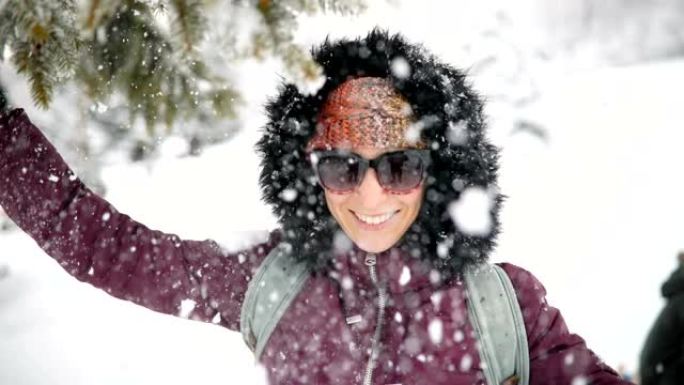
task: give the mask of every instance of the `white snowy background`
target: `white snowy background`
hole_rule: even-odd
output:
[[[503,232],[493,260],[513,262],[533,272],[547,286],[549,303],[560,308],[571,330],[585,338],[589,346],[614,368],[621,364],[634,371],[644,337],[663,304],[658,288],[675,265],[675,253],[684,246],[681,222],[684,217],[684,183],[681,177],[682,150],[681,91],[684,87],[684,58],[615,66],[598,59],[599,55],[556,55],[554,60],[525,62],[525,70],[534,74],[534,87],[539,96],[522,110],[498,102],[500,94],[530,93],[524,86],[510,81],[522,62],[513,49],[524,43],[544,45],[549,27],[535,11],[540,2],[531,0],[506,8],[513,17],[506,39],[480,40],[471,49],[490,50],[498,55],[497,69],[474,77],[474,85],[492,102],[488,110],[492,140],[502,148],[500,188],[509,197],[502,211]],[[162,315],[113,298],[70,277],[21,232],[0,233],[0,302],[0,384],[17,385],[264,383],[263,370],[255,365],[239,334],[218,327]],[[108,190],[106,198],[118,208],[149,227],[175,233],[187,239],[211,238],[237,248],[250,240],[254,233],[277,226],[268,209],[261,201],[257,184],[258,160],[252,148],[265,121],[262,106],[267,97],[274,95],[282,68],[277,61],[249,62],[233,70],[246,102],[241,113],[243,130],[229,142],[206,149],[200,157],[177,157],[186,150],[181,139],[167,139],[157,160],[143,164],[113,163],[105,167],[102,178]],[[298,42],[311,46],[329,35],[333,37],[362,35],[376,24],[402,33],[456,66],[473,69],[472,57],[453,48],[501,21],[488,6],[498,2],[425,2],[373,2],[367,13],[357,17],[323,16],[303,20],[297,33]],[[55,124],[54,113],[35,111],[22,81],[0,64],[0,73],[14,104],[24,106],[40,128]],[[512,122],[521,115],[545,129],[547,137],[513,130]],[[56,103],[53,108],[68,114],[70,108]]]

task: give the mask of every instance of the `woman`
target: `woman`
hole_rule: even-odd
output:
[[[266,201],[272,205],[282,227],[266,242],[234,254],[226,254],[213,241],[187,241],[140,225],[88,190],[72,173],[59,155],[20,109],[9,113],[0,122],[0,202],[10,217],[71,274],[116,296],[164,313],[179,314],[182,303],[194,305],[189,318],[219,324],[233,330],[240,330],[240,311],[250,281],[265,258],[278,245],[285,246],[294,263],[307,265],[308,278],[277,324],[260,358],[272,384],[484,384],[483,363],[479,356],[463,280],[465,270],[485,264],[499,228],[497,218],[501,197],[496,194],[497,150],[485,138],[481,101],[465,82],[464,75],[396,35],[374,31],[361,40],[325,42],[314,54],[327,79],[316,95],[302,95],[294,85],[285,85],[267,107],[270,120],[257,146],[263,158],[260,181]],[[522,312],[529,349],[529,380],[531,384],[626,384],[586,347],[581,337],[569,333],[558,310],[546,304],[544,287],[528,272],[511,264],[500,264],[512,283]],[[448,214],[448,205],[468,188],[481,188],[494,194],[490,229],[474,233],[461,230]]]

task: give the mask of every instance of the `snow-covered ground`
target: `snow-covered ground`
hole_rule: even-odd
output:
[[[684,89],[684,60],[638,66],[569,72],[551,69],[539,81],[542,98],[524,113],[548,129],[549,139],[546,143],[525,132],[511,133],[506,110],[492,110],[492,138],[503,148],[501,188],[509,198],[503,209],[503,231],[494,260],[507,260],[529,269],[545,283],[551,303],[561,309],[572,331],[584,336],[590,346],[612,366],[623,363],[634,369],[640,346],[661,305],[658,286],[674,266],[675,254],[684,244],[679,224],[684,215],[684,183],[679,176],[684,132],[680,123],[679,90]],[[220,328],[158,314],[111,297],[71,278],[22,232],[0,235],[0,264],[9,266],[9,275],[0,281],[0,385],[160,384],[215,383],[263,383],[263,375],[238,335]],[[269,210],[260,201],[257,185],[257,158],[252,148],[264,121],[261,106],[266,96],[274,93],[279,71],[277,63],[246,63],[240,70],[239,86],[245,93],[244,130],[229,143],[209,148],[198,158],[175,158],[179,141],[168,140],[162,157],[152,165],[117,165],[106,168],[103,178],[108,188],[107,199],[122,211],[151,227],[194,239],[212,238],[237,247],[256,231],[276,226]],[[449,54],[449,38],[439,26],[440,13],[435,10],[417,14],[415,8],[388,12],[384,20],[366,16],[353,23],[312,22],[302,27],[298,40],[309,43],[321,40],[327,32],[332,36],[362,32],[381,20],[395,31],[402,31],[457,65],[465,65]],[[406,22],[411,19],[436,20],[430,29]]]
[[[531,113],[550,129],[550,140],[547,146],[522,135],[511,135],[503,144],[501,187],[510,197],[503,210],[503,232],[496,259],[510,260],[532,270],[545,283],[551,303],[560,307],[571,329],[583,336],[591,347],[613,366],[623,362],[633,369],[648,329],[663,305],[659,287],[676,265],[676,253],[684,247],[684,239],[680,222],[684,214],[684,181],[681,177],[682,157],[681,145],[684,141],[678,95],[680,87],[684,86],[684,60],[632,67],[598,70],[560,78],[546,86],[544,96]]]

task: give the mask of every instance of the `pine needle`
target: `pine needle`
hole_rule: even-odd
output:
[[[177,15],[176,19],[174,23],[178,32],[181,37],[183,50],[190,52],[200,40],[204,32],[205,21],[201,12],[201,3],[197,0],[172,0],[172,5]]]
[[[92,0],[89,9],[86,22],[86,28],[89,32],[90,31],[94,30],[95,26],[96,14],[98,9],[100,5],[100,0]]]

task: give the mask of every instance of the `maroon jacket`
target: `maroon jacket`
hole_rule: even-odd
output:
[[[188,317],[194,320],[217,323],[233,331],[239,330],[240,307],[250,279],[264,257],[279,241],[281,234],[275,231],[268,241],[237,253],[225,253],[214,241],[191,241],[150,229],[119,212],[107,202],[93,193],[74,175],[54,148],[20,109],[0,118],[0,204],[12,219],[70,274],[115,296],[163,313],[180,315],[181,302],[191,300],[194,306]],[[404,256],[397,248],[378,255],[378,278],[387,282],[390,295],[382,338],[383,349],[373,379],[374,384],[436,384],[465,385],[484,384],[480,361],[466,309],[467,299],[460,279],[436,281],[424,262]],[[355,249],[335,256],[334,268],[309,280],[281,320],[268,343],[262,359],[272,384],[359,384],[365,367],[376,318],[376,292],[363,261],[363,252]],[[569,332],[558,310],[546,303],[544,286],[529,272],[510,264],[501,264],[512,280],[523,312],[530,350],[530,383],[536,385],[627,384],[587,348],[582,338]],[[358,315],[361,321],[349,325],[346,318]],[[411,273],[408,281],[400,279],[405,268]]]

